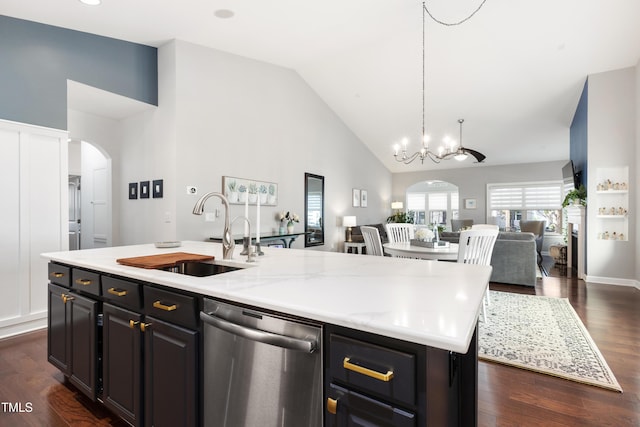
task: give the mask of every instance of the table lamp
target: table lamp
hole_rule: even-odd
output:
[[[403,209],[403,202],[396,201],[391,203],[391,208],[395,210],[399,210]]]
[[[356,227],[356,216],[344,216],[343,219],[343,226],[347,227],[346,240],[348,242],[352,242],[352,227]]]

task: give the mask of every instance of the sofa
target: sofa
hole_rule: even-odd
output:
[[[496,241],[493,252],[491,262],[493,269],[490,281],[500,283],[535,286],[537,275],[537,256],[535,235],[533,233],[519,232],[500,232]],[[455,243],[459,243],[459,232],[449,232],[445,231],[440,234],[440,239]]]
[[[383,244],[388,242],[388,240],[385,225],[380,223],[378,224],[370,224],[365,226],[374,227],[378,229],[380,234],[381,240]],[[351,233],[353,242],[365,242],[359,225],[355,227],[352,227],[352,231]],[[346,235],[345,238],[346,241]]]

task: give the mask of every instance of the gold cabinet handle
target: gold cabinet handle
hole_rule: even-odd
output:
[[[139,321],[129,320],[129,325],[131,329],[134,329],[136,325],[140,324],[140,322]]]
[[[87,286],[91,284],[92,282],[91,280],[87,279],[76,279],[75,283],[80,285]]]
[[[162,304],[162,302],[158,300],[153,303],[153,307],[159,309],[166,311],[173,311],[177,309],[177,304],[167,305]]]
[[[330,413],[335,415],[337,412],[338,399],[327,398],[327,411]]]
[[[107,293],[120,297],[128,295],[126,290],[121,290],[114,288],[109,288]]]
[[[140,323],[140,329],[142,332],[146,332],[146,330],[153,324],[151,323]]]
[[[381,373],[358,365],[351,363],[349,357],[345,357],[343,363],[344,368],[352,371],[381,381],[388,382],[392,379],[394,374],[391,370],[386,373]]]
[[[52,271],[51,276],[55,278],[60,278],[64,277],[64,273],[57,272],[53,272]]]
[[[68,303],[67,302],[76,299],[73,297],[65,294],[61,294],[61,298],[64,304]]]

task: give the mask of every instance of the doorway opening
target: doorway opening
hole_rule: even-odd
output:
[[[69,145],[69,250],[108,247],[113,245],[112,216],[112,168],[111,159],[98,147],[85,141],[70,140]]]

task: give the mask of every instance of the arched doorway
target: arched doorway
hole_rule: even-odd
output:
[[[112,219],[112,169],[111,158],[98,147],[85,141],[70,140],[69,146],[69,231],[70,249],[86,249],[112,246],[113,242]]]
[[[419,225],[423,225],[436,224],[447,229],[451,230],[451,219],[459,219],[459,195],[457,186],[448,182],[436,180],[419,181],[406,189],[406,201],[407,211],[414,211],[414,222]]]

